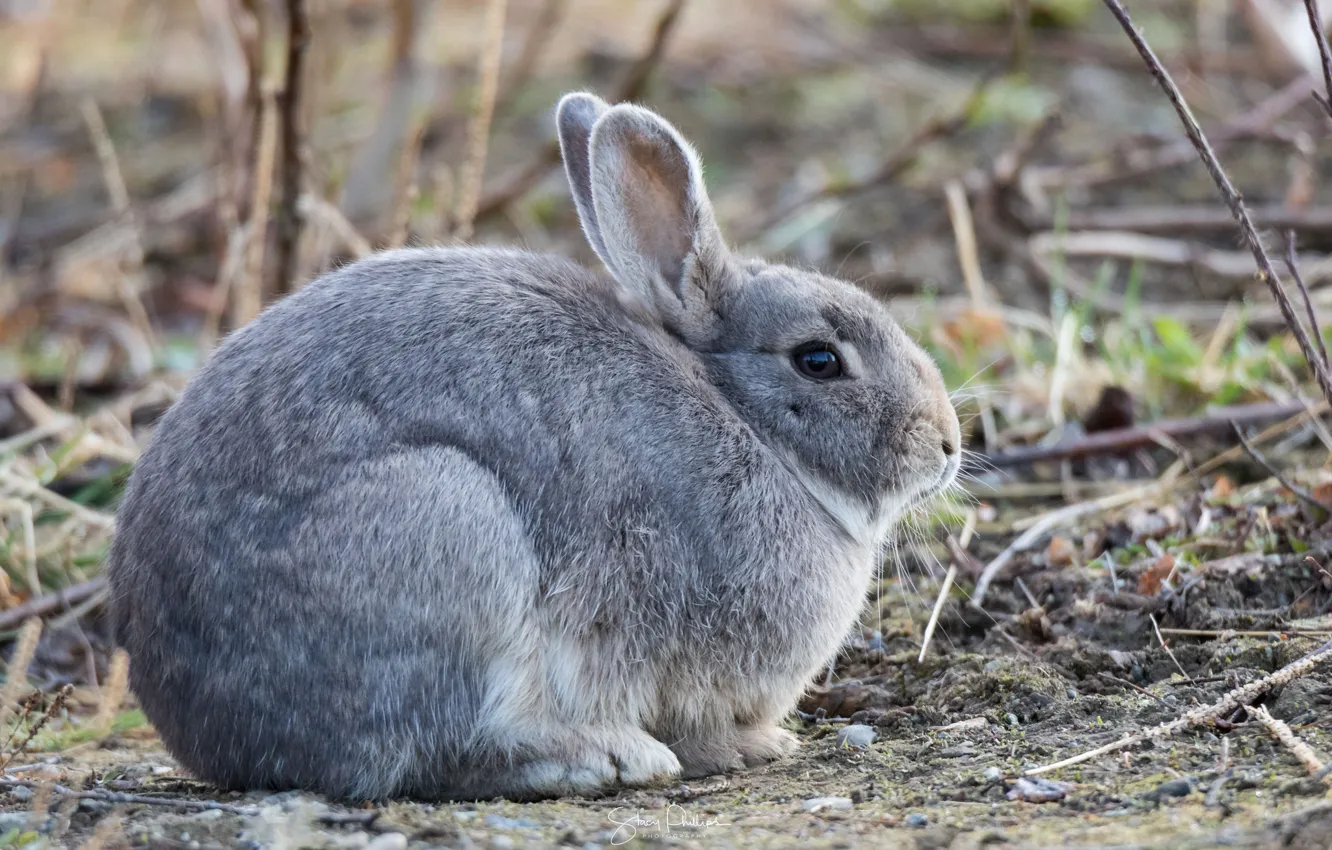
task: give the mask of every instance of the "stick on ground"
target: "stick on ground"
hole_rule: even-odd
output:
[[[1232,690],[1212,706],[1196,709],[1173,721],[1152,728],[1140,733],[1131,734],[1104,746],[1052,764],[1027,770],[1024,775],[1037,775],[1080,764],[1138,745],[1145,741],[1168,736],[1185,728],[1205,723],[1249,704],[1264,693],[1310,673],[1319,666],[1332,660],[1332,640],[1304,657],[1259,680]]]

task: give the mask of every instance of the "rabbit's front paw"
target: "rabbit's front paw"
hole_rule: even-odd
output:
[[[562,747],[556,747],[550,757],[525,764],[520,784],[538,794],[593,794],[619,787],[640,787],[675,778],[681,771],[681,764],[670,748],[638,729],[596,730],[569,736],[570,740]]]
[[[737,746],[746,767],[753,767],[793,754],[799,746],[798,739],[790,732],[775,726],[742,728],[738,730]]]

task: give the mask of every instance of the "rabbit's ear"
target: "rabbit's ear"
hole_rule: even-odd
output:
[[[610,263],[598,223],[593,202],[591,179],[589,142],[593,125],[609,108],[605,102],[590,93],[576,92],[563,96],[556,110],[556,120],[561,154],[581,224],[588,242],[601,260],[609,267]]]
[[[622,103],[610,108],[593,127],[590,146],[594,207],[609,266],[627,293],[675,324],[703,321],[727,277],[724,273],[727,251],[708,199],[697,154],[669,123],[650,111]]]

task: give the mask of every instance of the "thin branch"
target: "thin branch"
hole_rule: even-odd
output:
[[[1272,715],[1264,706],[1257,707],[1245,706],[1245,710],[1265,727],[1305,768],[1311,777],[1326,778],[1327,767],[1310,747],[1294,733],[1288,724]]]
[[[656,22],[653,37],[647,50],[626,73],[610,102],[615,103],[635,100],[639,98],[651,75],[659,63],[685,3],[685,0],[671,0]],[[474,218],[482,219],[496,212],[524,195],[538,184],[560,160],[560,151],[557,139],[551,139],[536,157],[513,177],[498,188],[482,196]]]
[[[1302,658],[1261,679],[1230,691],[1213,705],[1192,710],[1175,720],[1149,729],[1143,732],[1130,734],[1110,744],[1052,764],[1027,770],[1024,775],[1037,775],[1087,762],[1099,757],[1135,746],[1145,741],[1168,736],[1186,728],[1206,723],[1248,704],[1269,690],[1286,684],[1311,672],[1320,665],[1332,660],[1332,642],[1328,642]]]
[[[56,592],[31,598],[23,603],[0,613],[0,631],[9,631],[17,627],[31,617],[40,617],[73,607],[103,591],[107,586],[106,576],[99,576],[88,581],[65,588]]]
[[[1240,195],[1226,174],[1177,86],[1136,27],[1129,14],[1119,0],[1103,0],[1138,51],[1153,76],[1166,94],[1184,126],[1186,133],[1239,225],[1243,239],[1253,255],[1259,270],[1258,276],[1269,288],[1280,309],[1285,322],[1298,341],[1302,352],[1326,398],[1332,403],[1332,370],[1318,358],[1303,327],[1294,310]]]
[[[1245,436],[1240,426],[1232,422],[1232,429],[1247,454],[1285,488],[1290,491],[1299,499],[1315,509],[1315,517],[1326,517],[1329,512],[1329,507],[1318,500],[1302,488],[1297,486],[1271,464],[1253,447]]]
[[[288,24],[287,55],[284,84],[280,99],[281,145],[282,152],[281,195],[277,227],[276,277],[273,292],[274,297],[280,297],[295,288],[299,242],[304,223],[304,216],[300,205],[303,139],[300,124],[305,60],[310,39],[310,26],[305,0],[286,0]]]
[[[1309,19],[1310,27],[1318,46],[1324,79],[1325,93],[1313,92],[1313,96],[1328,114],[1332,118],[1332,53],[1323,26],[1323,18],[1317,0],[1304,0],[1304,5]]]
[[[1328,354],[1320,326],[1314,310],[1309,289],[1303,278],[1298,266],[1296,248],[1296,236],[1294,230],[1288,230],[1286,234],[1286,251],[1284,257],[1285,264],[1291,276],[1294,280],[1301,294],[1308,316],[1310,327],[1316,340],[1322,360],[1325,366],[1329,365]]]
[[[454,238],[461,242],[471,238],[479,204],[486,159],[489,135],[498,90],[507,0],[487,0],[484,34],[478,66],[478,91],[476,107],[469,127],[467,157],[461,172],[458,204],[455,214]]]
[[[1306,411],[1305,405],[1299,402],[1283,403],[1266,402],[1217,409],[1213,414],[1205,416],[1162,420],[1145,425],[1099,431],[1062,445],[1020,447],[991,455],[978,455],[971,463],[988,468],[1002,468],[1038,462],[1075,459],[1128,451],[1157,444],[1159,438],[1163,436],[1177,440],[1188,437],[1225,433],[1232,430],[1232,422],[1249,425],[1284,419]]]

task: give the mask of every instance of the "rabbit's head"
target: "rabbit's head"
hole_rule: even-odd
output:
[[[660,326],[700,357],[710,379],[746,423],[784,462],[851,535],[866,542],[882,543],[893,521],[908,507],[946,488],[957,474],[961,453],[959,423],[936,364],[897,325],[883,304],[849,283],[807,271],[741,258],[731,253],[717,227],[696,153],[669,123],[650,111],[628,104],[610,106],[591,94],[575,93],[562,98],[556,116],[564,163],[586,238],[616,280],[620,302],[642,322]]]

